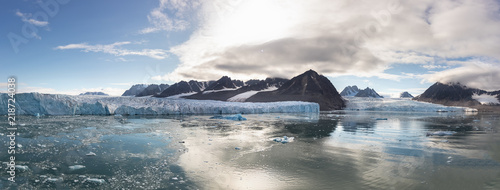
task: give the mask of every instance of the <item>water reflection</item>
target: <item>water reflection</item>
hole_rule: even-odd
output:
[[[101,116],[51,117],[27,117],[20,119],[25,123],[20,130],[19,143],[23,145],[20,149],[19,164],[29,166],[29,171],[19,173],[19,182],[11,184],[5,180],[6,174],[0,174],[0,189],[7,187],[26,189],[53,188],[68,189],[290,189],[500,189],[500,136],[498,132],[500,115],[491,114],[464,115],[457,113],[440,113],[354,112],[347,111],[318,114],[267,114],[245,115],[247,121],[236,121],[212,119],[206,115],[156,117],[150,116],[106,117]],[[294,141],[285,144],[273,141],[274,137],[294,137]],[[83,182],[88,177],[104,179],[107,183],[97,184]],[[439,131],[456,131],[454,134],[441,136],[428,134]],[[68,167],[77,164],[85,165],[84,169],[72,171]],[[62,178],[61,182],[43,182],[48,178]],[[2,138],[0,149],[5,149],[6,139]],[[2,161],[7,159],[6,154],[0,154]],[[85,156],[91,151],[97,156]]]
[[[303,189],[307,188],[318,189],[330,189],[334,188],[347,189],[449,189],[461,187],[498,187],[498,179],[500,166],[498,160],[492,157],[498,155],[498,151],[484,146],[483,142],[498,144],[499,139],[488,137],[497,134],[484,131],[488,126],[471,123],[488,123],[478,115],[466,116],[440,115],[440,116],[376,113],[345,113],[321,115],[317,120],[287,120],[275,115],[261,116],[248,116],[248,122],[219,121],[215,127],[206,127],[202,130],[191,128],[194,137],[188,137],[185,142],[189,152],[181,155],[179,162],[186,169],[189,177],[198,181],[207,189]],[[447,129],[458,131],[458,135],[446,136],[426,136],[428,132]],[[272,138],[285,135],[297,138],[292,143],[284,144],[273,142]],[[442,170],[460,172],[455,175],[446,175]],[[467,171],[477,172],[477,176],[469,176]],[[472,133],[475,128],[484,133]],[[477,157],[478,153],[483,154],[481,158]],[[489,117],[489,122],[496,120]]]

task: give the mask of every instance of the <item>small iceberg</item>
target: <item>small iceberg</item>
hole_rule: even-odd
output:
[[[63,178],[62,177],[56,178],[48,177],[50,178],[46,178],[43,182],[44,183],[48,182],[51,183],[55,183],[59,181],[63,181]]]
[[[435,131],[437,132],[427,133],[427,136],[449,136],[454,134],[458,132],[452,131]]]
[[[286,143],[293,142],[294,138],[295,137],[291,137],[283,136],[283,138],[279,137],[273,139],[273,141],[278,142],[280,142],[284,144]]]
[[[96,153],[92,152],[90,152],[85,155],[87,156],[96,156]]]
[[[92,178],[87,178],[85,181],[92,183],[100,184],[105,183],[105,180],[104,179]]]
[[[248,120],[240,114],[234,114],[236,115],[224,116],[213,116],[209,118],[212,119],[223,119],[228,120],[241,121]]]
[[[86,167],[82,165],[72,165],[74,166],[69,166],[69,168],[71,171],[76,170],[82,169]]]
[[[29,170],[29,167],[25,165],[15,165],[15,168],[21,171],[25,171]]]

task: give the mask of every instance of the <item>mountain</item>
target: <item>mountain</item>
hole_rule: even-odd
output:
[[[486,91],[474,88],[469,88],[459,83],[451,83],[445,84],[437,82],[431,86],[422,94],[414,98],[414,100],[435,103],[451,106],[471,106],[480,105],[481,103],[473,98],[473,94],[479,95],[488,93]]]
[[[353,86],[349,86],[345,87],[343,91],[339,94],[342,96],[355,96],[359,91],[358,87],[355,85]]]
[[[98,95],[105,96],[109,96],[109,95],[102,92],[84,92],[86,93],[82,93],[78,95]]]
[[[400,98],[413,98],[415,97],[406,91],[404,93],[403,91],[400,95]]]
[[[180,94],[196,92],[200,92],[206,89],[206,88],[214,83],[214,81],[210,81],[200,82],[194,80],[188,81],[190,82],[183,81],[176,83],[170,86],[166,89],[162,91],[159,95],[156,95],[156,97],[166,97]]]
[[[123,96],[135,96],[144,90],[147,86],[148,85],[143,84],[135,84],[137,85],[133,85],[130,89],[125,91],[122,95]]]
[[[383,98],[383,96],[381,96],[373,89],[367,87],[367,88],[364,89],[359,91],[355,96],[356,97],[366,97],[379,98]]]
[[[257,93],[245,100],[248,102],[264,102],[287,101],[298,101],[315,102],[319,104],[322,111],[338,109],[345,107],[345,103],[336,89],[330,81],[325,77],[312,70],[310,70],[293,78],[285,83],[280,87],[277,90]]]
[[[250,80],[244,83],[238,80],[232,80],[228,77],[225,76],[215,82],[209,87],[203,91],[190,96],[183,97],[188,99],[209,100],[232,101],[245,101],[248,97],[257,93],[260,91],[266,91],[278,89],[283,84],[288,81],[287,79],[277,78],[267,78],[264,80]],[[244,86],[237,86],[242,85]],[[239,96],[240,97],[234,97]]]
[[[248,90],[259,91],[275,87],[276,89],[280,87],[285,83],[289,80],[288,79],[278,78],[267,78],[264,80],[250,80],[244,83],[247,85],[242,87],[244,90]]]
[[[245,84],[241,81],[237,80],[231,80],[231,78],[227,76],[224,76],[218,80],[207,87],[204,91],[217,90],[229,89],[236,88],[243,86]]]
[[[149,96],[156,95],[160,93],[164,90],[168,88],[170,86],[167,84],[162,84],[158,85],[156,84],[152,84],[146,87],[146,88],[136,95],[136,97]]]

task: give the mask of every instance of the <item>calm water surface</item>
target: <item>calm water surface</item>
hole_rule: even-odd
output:
[[[28,166],[27,170],[18,169],[15,183],[7,182],[6,163],[1,164],[0,189],[500,189],[500,114],[426,113],[367,112],[331,112],[318,115],[296,114],[279,114],[245,115],[246,121],[211,119],[209,115],[147,117],[143,116],[68,116],[18,117],[19,128],[17,165]],[[0,131],[0,162],[8,161],[7,149],[8,139],[5,131]],[[284,144],[272,140],[284,136],[293,137],[293,141]],[[7,126],[7,118],[1,117],[2,130]],[[76,165],[86,166],[80,169],[70,169]]]

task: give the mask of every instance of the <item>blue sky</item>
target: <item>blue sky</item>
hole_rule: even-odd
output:
[[[1,33],[0,54],[2,60],[0,74],[5,80],[9,76],[17,76],[21,92],[31,92],[76,94],[87,91],[102,91],[114,95],[119,95],[133,84],[144,83],[166,83],[171,84],[180,80],[215,80],[224,75],[243,80],[254,78],[277,77],[290,78],[309,69],[313,69],[327,76],[340,92],[347,85],[356,85],[361,88],[370,87],[387,96],[407,91],[417,96],[434,82],[460,82],[469,86],[491,90],[500,89],[500,85],[495,82],[500,80],[499,52],[500,36],[499,1],[435,1],[413,2],[383,1],[371,2],[364,5],[350,1],[274,1],[208,0],[204,1],[164,0],[123,1],[115,0],[23,0],[6,0],[0,5]],[[0,82],[0,87],[5,88],[5,82]]]

